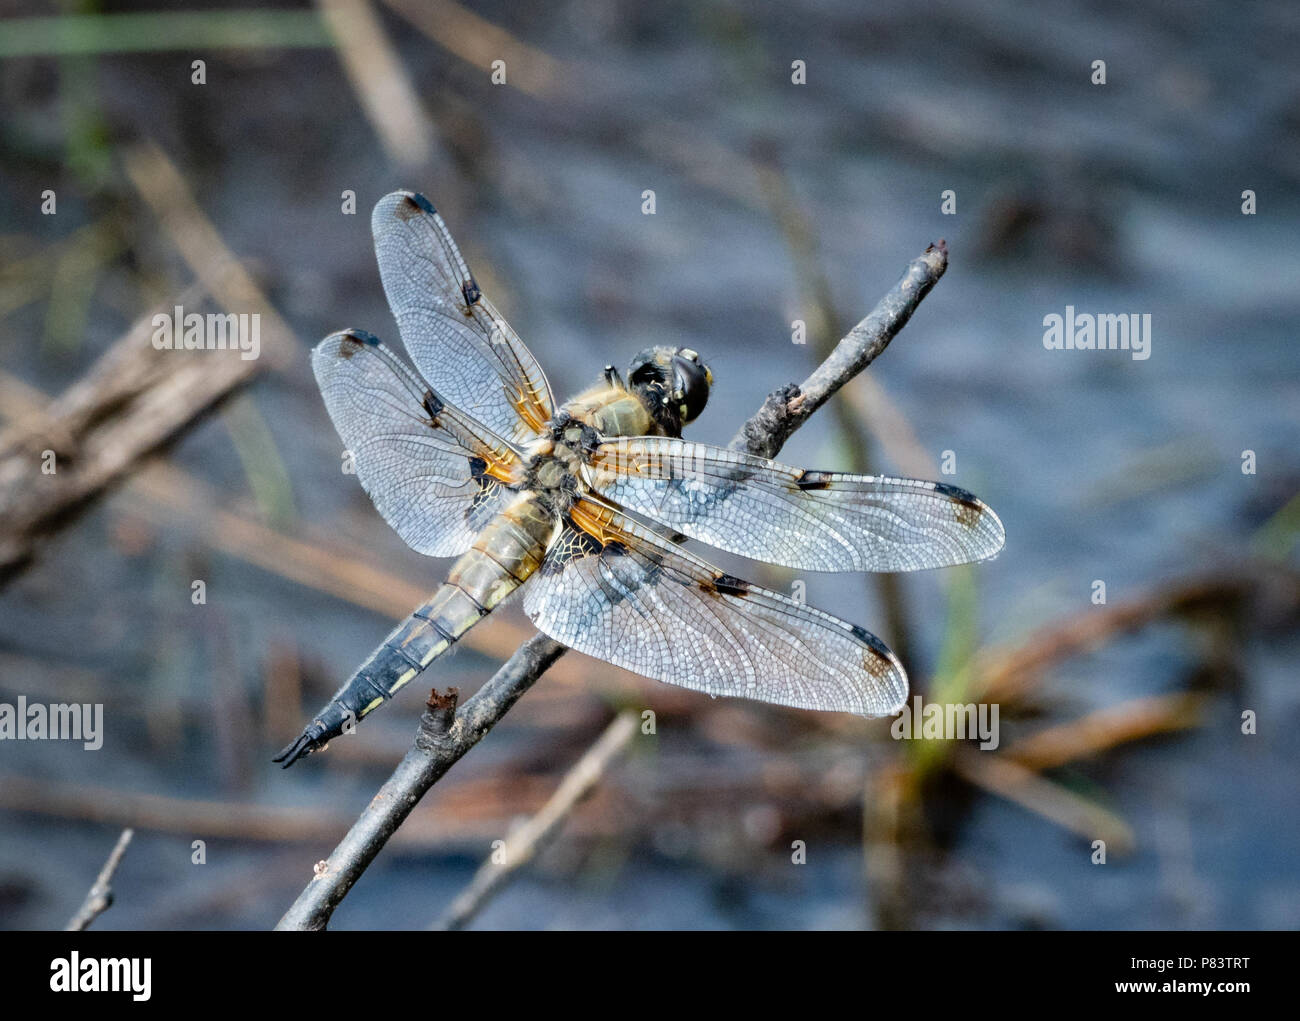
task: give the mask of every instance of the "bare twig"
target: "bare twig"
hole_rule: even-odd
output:
[[[792,433],[846,383],[869,365],[889,344],[947,268],[947,247],[941,240],[911,263],[900,280],[872,311],[844,337],[825,360],[801,386],[789,386],[771,394],[760,409],[734,437],[730,446],[762,456],[774,457]]]
[[[826,358],[833,339],[843,332],[843,324],[834,306],[830,280],[822,267],[817,247],[816,230],[799,201],[774,149],[764,142],[753,145],[754,168],[760,188],[785,239],[796,269],[801,303],[800,314],[807,320],[819,357]],[[876,591],[883,614],[884,634],[901,661],[910,662],[913,642],[912,629],[901,575],[890,572],[870,574],[865,580],[865,586]],[[873,468],[873,436],[863,432],[863,424],[848,400],[840,400],[833,409],[845,447],[845,470],[860,474],[870,473]],[[903,429],[907,423],[892,404],[881,404],[881,418],[891,409]],[[884,388],[876,381],[863,377],[862,382],[871,382],[883,396]],[[927,478],[935,476],[922,472],[919,477]],[[944,243],[941,239],[939,243],[942,258]]]
[[[343,812],[325,812],[307,805],[249,804],[241,801],[196,799],[139,792],[100,784],[38,779],[11,773],[0,773],[0,809],[105,825],[132,825],[134,829],[239,841],[291,842],[318,845],[334,838],[352,820]],[[399,836],[405,847],[427,849],[447,839],[446,829],[408,825]]]
[[[569,83],[577,80],[568,67],[537,48],[525,44],[505,30],[458,3],[442,0],[416,2],[412,0],[387,0],[387,5],[440,46],[486,73],[497,59],[505,62],[506,68],[505,83],[526,93],[553,102],[564,99],[572,92]]]
[[[150,323],[148,315],[137,322],[82,379],[33,420],[6,430],[0,438],[0,517],[4,522],[0,541],[0,574],[11,575],[32,556],[41,537],[130,471],[139,460],[179,433],[203,412],[249,378],[251,363],[235,358],[159,358],[149,345]]]
[[[1124,819],[1090,799],[1040,775],[1006,756],[990,755],[964,748],[952,757],[954,770],[965,779],[1012,801],[1089,840],[1103,839],[1110,849],[1122,854],[1132,852],[1135,842],[1133,831]]]
[[[220,233],[203,211],[182,174],[161,148],[151,142],[141,142],[125,150],[122,158],[127,175],[140,195],[155,213],[168,236],[207,293],[230,314],[259,313],[263,339],[259,357],[251,361],[239,360],[249,375],[258,367],[282,368],[292,363],[301,351],[292,331],[251,275],[227,245]]]
[[[114,847],[81,906],[66,926],[65,931],[83,931],[112,904],[113,898],[111,883],[115,873],[133,836],[133,829],[125,828],[119,837]]]
[[[1003,753],[1022,766],[1037,771],[1053,769],[1072,761],[1101,753],[1120,744],[1200,726],[1209,698],[1203,693],[1174,693],[1130,700],[1039,731],[1010,745]]]
[[[621,753],[638,729],[638,713],[634,710],[625,710],[614,718],[596,741],[565,776],[552,796],[540,810],[508,835],[503,846],[481,865],[468,887],[460,893],[432,928],[439,930],[460,929],[470,921],[502,886],[524,866],[531,862],[557,832],[566,817],[599,783],[610,763]]]
[[[1099,754],[1122,744],[1198,726],[1209,697],[1196,693],[1179,693],[1131,700],[1040,731],[1009,746],[1001,755],[987,756],[967,748],[958,749],[953,761],[954,769],[968,781],[1007,798],[1081,835],[1104,840],[1117,851],[1125,854],[1133,848],[1133,832],[1118,817],[1085,798],[1037,774],[1079,759]]]
[[[158,147],[147,142],[127,149],[123,158],[129,178],[157,216],[200,283],[184,292],[181,305],[195,303],[206,293],[231,314],[257,313],[266,327],[266,345],[258,360],[230,350],[185,356],[173,352],[160,357],[151,345],[152,315],[143,316],[98,362],[89,374],[32,421],[6,430],[0,440],[0,574],[10,574],[30,558],[41,535],[136,467],[140,459],[177,434],[203,412],[253,377],[264,364],[283,364],[297,348],[290,331],[197,204],[182,175]]]
[[[494,726],[566,647],[541,634],[524,643],[484,686],[457,711],[455,688],[442,697],[434,692],[422,717],[416,737],[405,757],[331,855],[316,866],[316,875],[275,927],[279,930],[318,930],[326,927],[332,912],[425,793]]]
[[[541,634],[527,641],[495,675],[457,712],[450,726],[437,733],[428,712],[424,714],[414,745],[327,861],[318,864],[315,877],[276,926],[281,930],[324,929],[337,905],[427,790],[486,733],[564,651],[566,647]],[[947,268],[947,249],[941,241],[912,262],[894,287],[880,300],[874,310],[851,330],[802,386],[790,384],[773,393],[734,438],[730,446],[764,456],[775,456],[786,440],[827,399],[882,352]]]
[[[1021,696],[1038,684],[1047,668],[1063,659],[1086,653],[1106,643],[1117,633],[1135,631],[1153,620],[1207,606],[1219,607],[1245,596],[1253,586],[1249,572],[1229,573],[1211,573],[1164,584],[1125,602],[1090,609],[1088,613],[1072,615],[1063,621],[1046,625],[1027,638],[1011,646],[988,649],[981,653],[973,665],[975,681],[971,693],[973,697],[991,702],[1011,701]]]
[[[407,169],[417,168],[428,161],[438,144],[434,127],[422,108],[414,85],[369,0],[316,0],[323,19],[333,38],[346,72],[366,116],[374,128],[389,158]]]

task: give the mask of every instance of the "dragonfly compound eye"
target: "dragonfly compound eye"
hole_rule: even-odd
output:
[[[682,352],[673,358],[674,390],[682,395],[681,404],[683,408],[683,422],[693,421],[703,411],[708,399],[711,379],[709,371],[697,358],[683,357],[686,352]]]

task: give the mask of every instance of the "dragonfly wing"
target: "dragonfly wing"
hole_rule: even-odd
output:
[[[382,282],[406,348],[417,368],[446,399],[508,439],[521,444],[533,437],[553,413],[554,404],[549,385],[536,359],[480,289],[442,219],[428,200],[417,193],[398,191],[383,197],[372,213],[372,231]]]
[[[652,518],[677,531],[728,552],[797,569],[824,571],[907,571],[948,566],[988,559],[1002,550],[1006,534],[996,514],[975,496],[954,486],[920,480],[811,471],[719,447],[666,437],[624,437],[603,442],[587,461],[592,488],[621,506]]]
[[[446,402],[374,336],[353,329],[330,335],[312,351],[312,366],[327,408],[338,433],[353,456],[358,477],[383,517],[414,550],[432,556],[456,556],[469,549],[481,528],[515,495],[506,485],[519,454],[505,441]]]
[[[726,574],[663,539],[605,503],[583,498],[572,508],[561,533],[525,589],[524,608],[540,629],[569,646],[648,677],[714,695],[740,696],[786,706],[880,716],[895,712],[906,700],[908,685],[904,668],[883,642],[863,629]]]

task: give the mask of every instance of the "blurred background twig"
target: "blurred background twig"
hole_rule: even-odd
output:
[[[112,881],[133,835],[133,831],[128,828],[123,830],[103,867],[93,884],[81,906],[67,924],[64,931],[83,931],[100,915],[110,907],[113,901]]]

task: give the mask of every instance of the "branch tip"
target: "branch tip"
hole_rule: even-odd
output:
[[[426,709],[421,717],[420,726],[421,732],[431,736],[446,734],[454,719],[459,700],[459,688],[449,686],[444,693],[440,693],[437,688],[433,688],[426,703]]]

